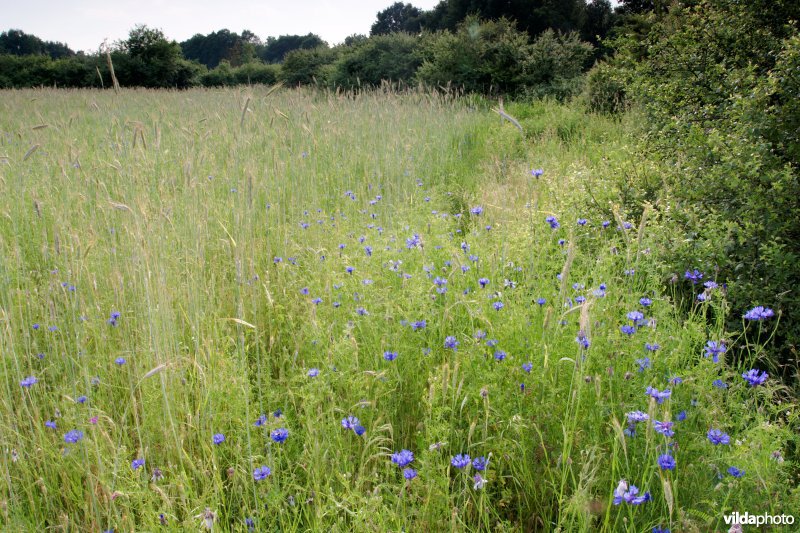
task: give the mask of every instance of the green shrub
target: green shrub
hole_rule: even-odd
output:
[[[290,86],[305,85],[325,85],[332,70],[324,68],[336,60],[339,52],[336,50],[319,47],[311,50],[301,49],[293,50],[286,54],[280,73],[281,80]]]
[[[412,82],[417,69],[421,63],[421,58],[418,52],[420,41],[418,37],[403,33],[393,33],[393,34],[373,36],[345,49],[342,54],[333,65],[331,83],[337,86],[348,88],[360,86],[378,86],[383,80],[405,82]]]
[[[623,71],[605,62],[600,62],[594,66],[587,76],[583,97],[589,110],[593,112],[608,114],[616,114],[625,110],[627,106]]]

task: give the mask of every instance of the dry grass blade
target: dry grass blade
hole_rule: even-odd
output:
[[[40,148],[40,144],[34,144],[25,154],[23,157],[22,161],[24,162]]]

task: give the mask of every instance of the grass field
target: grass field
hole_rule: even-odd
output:
[[[727,513],[789,514],[800,507],[796,464],[797,406],[778,381],[745,371],[758,367],[778,317],[753,320],[743,338],[731,338],[721,329],[727,309],[722,281],[688,264],[672,284],[660,258],[669,253],[669,237],[659,227],[658,210],[635,203],[629,178],[651,163],[637,158],[630,121],[588,115],[578,107],[545,102],[506,106],[523,123],[524,136],[477,100],[416,93],[339,94],[253,88],[248,90],[113,93],[45,90],[5,92],[0,99],[0,303],[2,362],[0,366],[0,529],[11,531],[180,531],[210,527],[222,531],[420,531],[465,530],[552,531],[725,531]],[[725,348],[744,346],[752,356],[744,366],[730,363]]]

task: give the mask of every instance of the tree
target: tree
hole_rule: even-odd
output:
[[[312,50],[320,47],[327,48],[327,43],[321,39],[318,35],[310,33],[304,36],[298,35],[283,35],[276,38],[272,37],[268,37],[264,47],[258,54],[261,59],[268,63],[280,63],[290,51],[297,50]]]
[[[372,25],[370,35],[382,35],[399,32],[417,33],[421,30],[422,14],[421,10],[408,3],[396,2],[377,14],[377,21]]]
[[[149,87],[171,87],[184,88],[192,85],[200,71],[195,66],[183,59],[180,45],[174,41],[169,41],[161,30],[149,28],[144,25],[139,25],[130,31],[128,39],[117,43],[117,50],[113,56],[116,71],[122,85]]]
[[[65,57],[75,56],[75,52],[70,49],[66,44],[41,40],[41,39],[33,35],[27,34],[21,30],[11,29],[6,32],[0,33],[0,54],[7,54],[23,56],[26,55],[47,55],[54,59]]]

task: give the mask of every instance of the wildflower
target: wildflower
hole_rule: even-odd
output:
[[[577,338],[576,336],[576,340],[582,349],[588,349],[590,345],[590,342],[587,336],[583,332],[579,332]]]
[[[675,376],[671,378],[669,382],[674,385],[680,384],[683,383],[683,379],[682,378],[678,376]]]
[[[308,371],[307,375],[312,378],[317,377],[319,374],[319,369],[317,368],[312,368]]]
[[[498,345],[499,341],[495,339],[490,339],[486,341],[486,346],[490,347],[494,347]]]
[[[145,465],[145,460],[143,459],[136,459],[131,462],[131,467],[134,471],[137,470]]]
[[[47,420],[45,423],[45,426],[51,429],[57,429],[57,426],[55,421],[51,420]]]
[[[218,433],[213,435],[212,440],[215,445],[219,445],[223,443],[226,439],[224,434],[220,433]]]
[[[706,289],[711,290],[718,288],[718,284],[715,282],[711,280],[707,281],[703,284]]]
[[[398,352],[385,351],[383,355],[383,358],[387,361],[391,361],[395,360],[398,356]]]
[[[497,311],[501,310],[504,306],[504,305],[502,302],[498,301],[493,303],[493,308]]]
[[[36,323],[35,322],[32,326],[33,329],[36,330],[40,329],[40,324]]]
[[[87,402],[88,400],[87,396],[83,395],[80,395],[75,401],[80,404],[83,404]]]
[[[745,472],[734,466],[732,466],[727,469],[728,474],[729,474],[735,478],[740,478],[744,476]]]
[[[646,393],[656,400],[658,404],[662,404],[666,399],[670,398],[671,394],[671,389],[665,389],[664,391],[660,391],[652,387],[648,386],[646,390]]]
[[[455,467],[461,469],[466,467],[471,463],[471,458],[466,454],[458,454],[451,459],[451,464]]]
[[[575,298],[575,302],[580,305],[581,304],[583,304],[586,300],[587,299],[583,296],[578,296]]]
[[[445,348],[456,350],[459,343],[454,336],[447,336],[444,343]]]
[[[348,430],[352,430],[361,423],[360,422],[359,419],[351,415],[350,415],[343,419],[342,418],[341,424],[343,428]]]
[[[365,254],[369,257],[372,255],[373,250],[371,246],[368,245],[364,247]]]
[[[705,353],[705,357],[711,356],[714,363],[719,363],[719,356],[726,353],[726,345],[721,341],[708,341],[706,345]]]
[[[353,429],[354,433],[358,436],[359,436],[363,435],[366,431],[365,427],[361,425],[356,425]]]
[[[659,456],[657,461],[659,466],[662,470],[674,470],[676,467],[676,462],[674,458],[669,454],[663,454]]]
[[[501,350],[497,350],[496,352],[495,350],[494,356],[495,360],[499,361],[503,361],[506,357],[507,353]]]
[[[538,178],[543,174],[543,169],[532,169],[530,172],[533,177]]]
[[[643,319],[644,317],[643,313],[642,313],[638,311],[632,311],[626,314],[628,319],[635,323]]]
[[[652,533],[671,533],[670,529],[666,528],[662,528],[659,526],[654,526],[651,532]]]
[[[267,420],[267,417],[263,412],[255,422],[254,424],[256,427],[260,427],[266,424]]]
[[[411,323],[412,330],[415,331],[426,328],[426,320],[422,320],[416,321]]]
[[[411,480],[417,477],[417,472],[415,469],[411,468],[405,468],[403,471],[403,477],[407,480]]]
[[[707,438],[712,444],[717,445],[723,444],[727,445],[730,443],[730,439],[729,435],[717,429],[711,429],[707,432]]]
[[[119,357],[115,359],[115,363],[120,366],[124,365],[126,362],[125,358],[121,357]]]
[[[649,415],[641,411],[634,411],[626,413],[627,420],[628,418],[629,423],[635,423],[649,420]]]
[[[654,419],[653,424],[655,431],[665,436],[670,438],[674,436],[674,432],[672,429],[674,422],[668,421],[661,422]]]
[[[476,340],[481,340],[485,338],[486,336],[486,332],[482,330],[477,330],[473,335]]]
[[[639,300],[640,305],[644,306],[642,307],[647,307],[651,305],[652,305],[652,301],[650,298],[644,297]]]
[[[153,470],[152,474],[151,479],[152,482],[156,482],[160,480],[164,477],[162,472],[160,468],[156,467]]]
[[[614,492],[613,505],[620,505],[623,501],[634,505],[638,505],[651,499],[650,493],[648,492],[641,496],[637,496],[640,490],[635,486],[631,484],[630,488],[625,480],[621,480]]]
[[[473,486],[474,491],[475,490],[479,490],[483,488],[487,482],[488,481],[479,474],[477,472],[473,478],[474,483]]]
[[[481,287],[481,288],[485,288],[488,283],[489,285],[490,281],[488,278],[480,278],[478,281],[478,282]]]
[[[768,378],[768,373],[757,369],[752,369],[742,374],[742,378],[744,379],[753,387],[763,384]]]
[[[283,428],[273,430],[270,434],[270,436],[273,441],[277,443],[283,443],[287,439],[289,434],[287,429]]]
[[[20,381],[20,385],[24,388],[30,388],[30,387],[38,382],[37,378],[33,376],[29,376]]]
[[[694,284],[698,283],[703,277],[703,274],[696,269],[692,271],[686,270],[684,277],[689,280]]]
[[[654,352],[661,348],[659,344],[653,344],[645,343],[645,349],[648,351]]]
[[[687,412],[684,410],[683,410],[676,416],[676,420],[680,422],[684,421],[685,420],[687,416]]]
[[[546,302],[546,299],[544,298],[538,298],[536,301],[536,302],[539,306],[543,306]]]
[[[612,223],[608,220],[606,220],[601,223],[602,228],[604,229],[608,228],[611,224]]]
[[[744,314],[743,318],[750,321],[761,321],[774,316],[774,312],[772,309],[761,306],[757,306],[750,310]]]
[[[245,524],[249,532],[250,531],[254,531],[255,529],[255,523],[253,518],[249,517],[245,518]]]
[[[365,316],[369,314],[367,310],[366,309],[362,307],[358,307],[356,310],[356,313],[360,316]]]
[[[120,312],[116,311],[112,311],[108,320],[107,323],[115,327],[117,326],[117,323],[121,315]]]
[[[485,457],[481,456],[481,457],[474,458],[472,462],[472,466],[475,470],[482,471],[486,469],[488,462]]]
[[[728,388],[728,384],[723,381],[719,379],[712,381],[712,386],[722,389],[726,389]]]
[[[410,463],[414,461],[414,456],[412,451],[404,449],[399,452],[396,452],[391,455],[391,461],[396,464],[401,468],[407,467]]]
[[[533,366],[531,362],[527,362],[522,365],[522,369],[527,373],[530,373],[532,370]]]
[[[641,359],[637,359],[636,362],[639,366],[639,372],[643,372],[646,369],[651,367],[651,362],[650,358],[646,357]]]
[[[473,208],[470,211],[471,214],[477,216],[481,215],[483,213],[483,209],[481,206],[477,206]]]
[[[312,301],[311,301],[313,304],[318,305],[323,302],[322,298],[319,297],[312,299]]]
[[[628,325],[624,325],[620,327],[620,331],[624,334],[625,334],[629,336],[633,335],[636,331],[636,327]]]
[[[547,216],[545,220],[550,226],[552,229],[556,229],[560,227],[560,225],[557,220],[554,216]]]
[[[271,473],[271,469],[266,466],[256,467],[253,472],[253,476],[254,480],[259,481],[266,479]]]
[[[581,218],[580,217],[577,221],[577,224],[580,226],[584,226],[588,223],[587,219]]]

